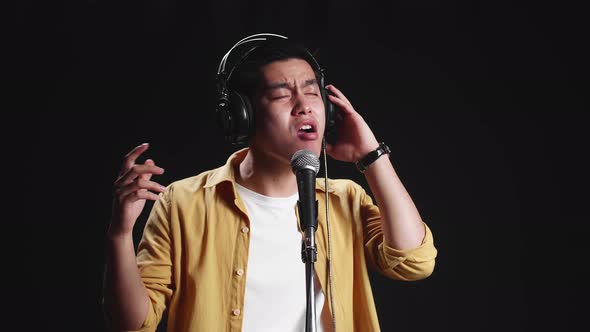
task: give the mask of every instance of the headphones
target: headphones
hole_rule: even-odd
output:
[[[259,33],[244,38],[231,47],[228,52],[224,55],[218,67],[217,78],[218,97],[216,110],[218,123],[222,130],[225,140],[233,144],[246,144],[255,127],[254,116],[254,110],[248,96],[241,92],[229,89],[228,85],[231,80],[232,74],[247,58],[250,53],[261,46],[273,40],[285,40],[289,38],[281,35],[269,33]],[[316,74],[316,78],[320,89],[320,94],[325,106],[326,124],[325,134],[331,133],[335,127],[335,107],[327,98],[328,91],[325,88],[324,71],[308,49],[305,48],[304,58],[312,67]],[[231,53],[239,46],[251,43],[255,45],[246,50],[239,60],[228,70],[226,70],[226,63]]]

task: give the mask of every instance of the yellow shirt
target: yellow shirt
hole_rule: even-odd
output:
[[[155,331],[165,309],[168,308],[167,332],[208,331],[241,331],[248,261],[250,223],[244,206],[235,189],[234,167],[246,156],[247,148],[233,154],[224,166],[172,183],[153,206],[138,247],[137,260],[141,276],[151,299],[147,316],[140,331]],[[425,223],[426,234],[421,247],[409,250],[397,250],[384,245],[378,208],[362,188],[351,180],[329,180],[328,188],[332,253],[332,282],[335,309],[331,307],[328,279],[327,250],[327,230],[325,214],[325,189],[323,180],[318,179],[316,186],[318,205],[318,228],[316,232],[317,260],[314,265],[316,273],[330,310],[335,310],[337,331],[380,331],[367,268],[374,268],[390,278],[401,280],[416,280],[428,277],[433,271],[436,253],[431,232]]]

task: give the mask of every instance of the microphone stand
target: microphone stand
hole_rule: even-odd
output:
[[[302,260],[305,264],[306,274],[306,332],[316,332],[316,323],[315,293],[314,277],[315,279],[314,264],[317,259],[317,252],[315,240],[315,232],[318,226],[318,202],[315,195],[316,181],[316,175],[319,169],[319,161],[316,155],[312,152],[308,150],[300,150],[295,152],[291,159],[291,166],[296,176],[299,195],[298,208],[300,226],[304,233],[302,241],[301,254]]]
[[[309,217],[305,214],[312,212],[311,219],[313,220],[312,225],[304,229],[304,235],[302,241],[302,249],[301,253],[303,262],[306,266],[306,309],[306,332],[317,332],[316,321],[315,290],[315,278],[314,264],[317,259],[317,250],[315,240],[315,232],[317,227],[318,203],[316,199],[315,203],[315,207],[314,211],[306,210],[302,205],[300,201],[298,205],[300,216]]]

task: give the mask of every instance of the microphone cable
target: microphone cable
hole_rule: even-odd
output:
[[[327,227],[328,247],[327,253],[328,263],[328,275],[329,299],[332,310],[331,311],[333,332],[336,332],[336,318],[335,311],[336,309],[334,305],[332,281],[333,277],[332,272],[332,256],[331,239],[331,235],[329,217],[329,208],[328,185],[328,174],[327,161],[326,144],[326,140],[324,136],[322,142],[324,169],[325,193],[325,203],[326,223]]]

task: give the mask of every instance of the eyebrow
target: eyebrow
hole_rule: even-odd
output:
[[[282,88],[290,88],[289,83],[285,82],[282,82],[278,83],[273,83],[269,84],[266,88],[268,90],[274,90]],[[317,79],[314,78],[312,79],[305,80],[302,86],[302,88],[304,88],[308,86],[313,85],[317,83]]]

